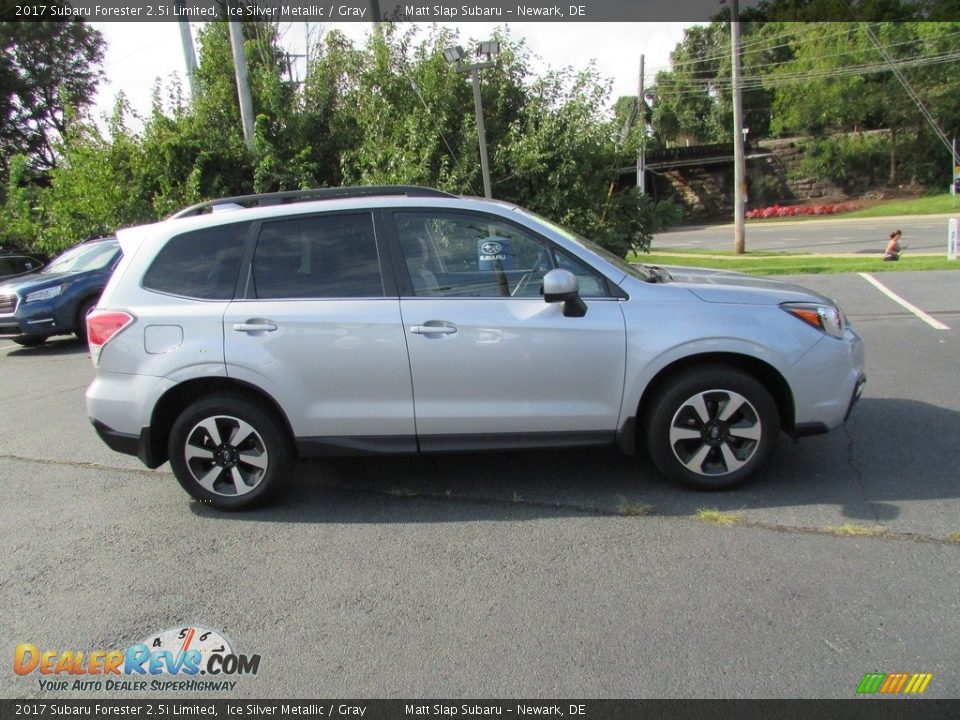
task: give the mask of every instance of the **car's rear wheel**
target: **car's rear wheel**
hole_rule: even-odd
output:
[[[171,430],[168,446],[169,458],[176,477],[185,490],[197,499],[225,509],[239,509],[263,502],[283,484],[293,465],[294,452],[282,424],[273,411],[257,401],[238,395],[223,394],[203,398],[190,405],[175,421]]]
[[[688,370],[677,376],[654,397],[645,422],[647,446],[653,462],[666,475],[688,486],[702,490],[721,490],[738,486],[750,478],[769,458],[775,448],[780,428],[779,414],[775,401],[763,385],[746,373],[722,365]]]
[[[46,342],[47,338],[46,336],[22,336],[11,338],[13,342],[24,347],[36,347],[41,345]]]

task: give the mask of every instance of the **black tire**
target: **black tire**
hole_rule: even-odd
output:
[[[95,308],[99,298],[90,298],[82,303],[79,308],[77,313],[75,334],[78,339],[83,342],[87,342],[87,337],[86,316]]]
[[[270,408],[254,399],[237,394],[219,394],[202,398],[186,408],[173,424],[168,443],[169,459],[177,480],[192,497],[222,509],[240,509],[262,503],[283,485],[293,466],[295,452],[282,422]],[[220,437],[214,438],[211,428]]]
[[[48,338],[45,336],[22,336],[10,338],[12,341],[17,344],[27,348],[37,347],[45,343]]]
[[[663,474],[685,485],[700,490],[726,490],[743,484],[762,467],[775,449],[780,431],[780,420],[777,406],[768,390],[753,377],[734,368],[720,365],[692,368],[672,377],[653,398],[645,417],[644,426],[648,451],[654,463]]]

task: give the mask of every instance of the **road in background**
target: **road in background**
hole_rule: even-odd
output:
[[[836,218],[820,220],[748,222],[746,226],[746,247],[748,252],[769,251],[808,253],[850,253],[883,255],[890,233],[897,228],[903,231],[902,243],[906,253],[946,253],[948,215],[916,216],[861,219]],[[733,225],[718,225],[687,226],[656,234],[652,243],[652,250],[733,250]]]
[[[6,552],[0,571],[0,633],[12,646],[28,642],[53,650],[121,649],[160,629],[196,622],[224,631],[239,652],[263,656],[259,675],[241,678],[229,697],[852,697],[865,672],[931,672],[925,697],[960,697],[960,545],[948,539],[960,530],[960,396],[956,391],[960,331],[937,331],[856,275],[789,277],[839,300],[867,344],[868,387],[846,428],[794,443],[784,436],[768,468],[743,489],[724,493],[691,493],[662,480],[646,461],[608,452],[557,451],[342,460],[299,465],[288,492],[272,506],[248,512],[220,513],[187,498],[166,466],[149,472],[137,460],[112,453],[96,438],[85,416],[82,393],[94,374],[84,345],[65,339],[29,351],[0,340],[0,488],[0,540]],[[952,272],[885,273],[888,287],[953,328],[960,328],[960,299]],[[36,676],[17,677],[9,665],[0,675],[0,696],[50,699],[91,694],[41,692]],[[740,514],[741,525],[718,528],[693,519],[703,506]],[[887,537],[837,537],[830,528],[887,528]],[[100,691],[92,697],[145,697]]]

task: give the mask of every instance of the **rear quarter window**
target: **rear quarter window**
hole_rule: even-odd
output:
[[[170,239],[158,254],[146,272],[142,283],[144,288],[167,294],[199,299],[220,300],[232,299],[250,226],[248,222],[214,227],[181,234]]]

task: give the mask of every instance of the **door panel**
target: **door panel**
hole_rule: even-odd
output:
[[[312,439],[317,447],[374,447],[385,444],[395,450],[416,450],[412,392],[405,337],[397,298],[384,297],[380,252],[372,216],[368,211],[287,218],[263,223],[256,242],[245,299],[232,302],[224,315],[224,343],[228,375],[264,388],[286,411],[295,436],[300,440]]]
[[[413,378],[417,435],[422,450],[477,446],[508,447],[555,442],[595,442],[598,435],[612,440],[618,424],[625,371],[625,323],[618,300],[606,297],[606,283],[586,266],[579,266],[545,239],[503,218],[483,213],[436,210],[396,211],[392,215],[398,248],[408,272],[412,297],[400,298]],[[573,264],[589,308],[585,318],[564,317],[562,303],[547,304],[542,297],[542,276],[561,262]],[[557,433],[576,434],[579,438],[558,438]]]
[[[228,375],[264,388],[286,411],[297,438],[406,436],[414,449],[413,402],[406,345],[397,298],[341,300],[246,300],[232,302],[224,316],[225,349]]]
[[[430,436],[461,434],[499,435],[521,433],[610,431],[611,437],[618,424],[623,385],[625,361],[624,319],[617,300],[592,300],[584,318],[564,318],[561,304],[546,304],[542,299],[510,298],[403,298],[401,304],[413,377],[417,432],[423,449],[430,449]],[[430,326],[456,329],[440,333],[415,332]]]

